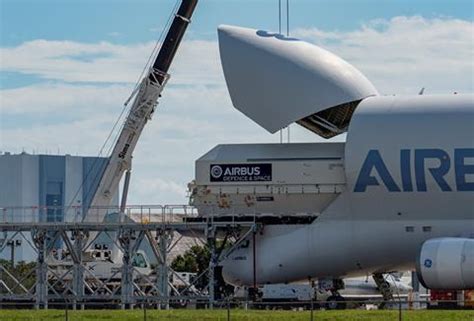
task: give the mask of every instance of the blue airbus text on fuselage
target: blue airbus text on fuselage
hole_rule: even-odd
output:
[[[377,186],[384,185],[389,192],[425,192],[429,190],[427,183],[427,175],[431,175],[440,191],[446,192],[457,191],[474,191],[474,148],[456,148],[449,152],[443,149],[431,148],[421,149],[401,149],[399,161],[400,165],[400,181],[396,180],[393,174],[386,165],[380,151],[376,149],[369,150],[360,170],[357,180],[354,187],[354,192],[364,192],[371,186]],[[454,184],[449,184],[446,177],[454,168]],[[428,165],[427,161],[436,162],[436,165]],[[379,178],[373,174],[376,172]]]

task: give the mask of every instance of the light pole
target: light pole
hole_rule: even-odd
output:
[[[15,260],[14,262],[15,256],[15,247],[20,247],[22,243],[21,240],[17,239],[18,240],[10,240],[7,242],[7,246],[10,246],[11,260],[10,258],[12,268],[14,268]]]

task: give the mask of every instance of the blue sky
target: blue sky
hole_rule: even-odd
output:
[[[116,0],[1,0],[2,46],[12,46],[28,40],[37,39],[62,40],[66,39],[85,42],[110,41],[117,43],[132,43],[152,40],[162,28],[175,4],[175,0],[134,1]],[[290,0],[290,15],[291,28],[316,26],[323,29],[351,30],[372,19],[419,15],[427,18],[441,16],[454,17],[466,20],[473,20],[473,1],[465,0]],[[189,38],[216,38],[216,26],[222,23],[277,30],[278,26],[278,0],[201,0],[194,17]],[[282,0],[284,10],[286,1]]]
[[[0,151],[39,153],[68,153],[82,155],[96,155],[120,112],[123,103],[130,93],[176,1],[73,0],[0,0]],[[416,94],[422,87],[426,87],[425,94],[435,94],[474,91],[474,50],[473,1],[453,0],[360,0],[326,0],[322,1],[290,0],[290,31],[291,35],[325,48],[342,57],[362,71],[382,94]],[[220,23],[278,31],[278,0],[242,1],[200,0],[191,25],[171,69],[172,77],[164,92],[157,112],[145,130],[135,152],[134,173],[130,194],[130,203],[185,203],[186,185],[194,176],[194,160],[219,143],[278,142],[280,136],[270,134],[232,108],[221,70],[215,30]],[[291,127],[292,141],[320,141],[318,137],[295,125]],[[283,11],[283,30],[285,30],[285,16]],[[282,0],[284,12],[286,1]]]
[[[84,43],[93,43],[105,41],[117,44],[130,44],[156,40],[165,25],[172,9],[178,1],[172,0],[65,0],[0,0],[1,8],[1,29],[0,47],[11,47],[35,39],[76,41]],[[316,27],[320,29],[345,31],[352,30],[374,19],[388,19],[398,16],[448,17],[472,21],[474,16],[474,2],[470,0],[308,0],[290,0],[290,34],[293,29]],[[272,30],[278,30],[278,0],[200,0],[192,22],[185,39],[199,39],[216,40],[216,26],[223,23]],[[38,82],[36,75],[3,71],[0,77],[0,88],[10,88]],[[286,0],[281,0],[282,8],[282,30],[286,31]]]

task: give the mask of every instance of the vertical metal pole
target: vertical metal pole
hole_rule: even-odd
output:
[[[38,255],[36,273],[37,282],[36,287],[36,308],[40,308],[42,304],[44,308],[47,309],[47,266],[45,261],[46,249],[46,241],[45,243],[46,232],[41,231],[37,234],[35,242],[38,250]]]
[[[83,301],[84,293],[84,283],[83,264],[82,260],[83,248],[83,239],[86,234],[82,231],[73,231],[75,238],[74,246],[74,250],[76,254],[76,262],[74,262],[73,273],[73,289],[76,295],[74,296],[73,307],[75,309],[78,301]]]
[[[419,300],[420,296],[420,284],[419,280],[415,271],[412,271],[411,274],[412,285],[413,291],[412,302],[413,300],[413,305],[412,305],[415,310],[420,308],[420,304]]]
[[[121,202],[120,208],[120,212],[123,213],[125,212],[127,202],[127,198],[128,194],[129,186],[131,175],[131,170],[127,170],[125,174],[124,186],[123,187]]]
[[[412,286],[414,291],[419,292],[420,288],[420,284],[419,280],[415,271],[413,271],[411,272]]]
[[[281,0],[277,1],[280,3],[278,3],[279,5],[279,33],[281,36]]]
[[[209,309],[213,309],[215,297],[215,263],[216,259],[215,246],[215,229],[214,225],[210,222],[207,229],[207,242],[209,247],[210,253],[209,271],[208,276],[208,282],[209,302]]]
[[[282,18],[281,9],[281,0],[279,0],[278,3],[278,14],[279,28],[279,32],[280,36],[282,34],[281,29],[281,16]],[[283,142],[283,129],[280,129],[279,133],[280,137],[280,144],[284,143]]]
[[[255,226],[253,227],[254,229],[252,234],[253,240],[252,244],[253,248],[253,292],[254,300],[256,299],[257,289],[257,284],[256,265],[256,233]]]
[[[13,270],[15,263],[14,259],[15,255],[15,240],[12,239],[10,242],[11,250],[11,266]]]
[[[253,285],[255,291],[257,286],[256,275],[256,232],[254,231],[252,235],[253,237]]]
[[[311,287],[311,292],[310,309],[310,320],[313,321],[314,321],[314,293],[315,295],[314,286],[314,282],[310,276],[308,279],[308,280]]]
[[[402,321],[402,309],[400,297],[399,299],[399,321]]]
[[[160,232],[160,240],[159,242],[161,258],[160,266],[159,277],[160,282],[159,287],[161,295],[164,300],[164,308],[169,310],[169,306],[168,273],[167,260],[168,242],[168,238],[167,231],[163,228]]]
[[[289,29],[290,29],[289,25],[290,15],[290,11],[289,0],[286,0],[286,9],[287,13],[286,18],[287,16],[286,36],[289,37]],[[291,124],[290,123],[287,127],[287,142],[290,143],[290,128]]]
[[[120,234],[120,240],[124,252],[123,255],[122,278],[121,290],[122,292],[122,309],[124,309],[128,306],[130,309],[132,304],[133,284],[133,269],[131,265],[132,257],[131,231],[129,230],[123,230],[119,232]]]

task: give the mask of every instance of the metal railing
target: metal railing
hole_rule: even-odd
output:
[[[60,207],[3,208],[3,220],[0,224],[0,256],[6,263],[11,253],[10,264],[0,265],[0,304],[4,302],[34,302],[36,307],[46,307],[71,301],[76,307],[99,301],[105,304],[133,305],[151,300],[166,305],[170,298],[182,300],[214,298],[214,270],[219,262],[240,244],[254,229],[255,222],[238,223],[226,222],[222,223],[204,219],[193,221],[197,214],[193,207],[180,205],[156,206],[128,206],[123,213],[114,212],[118,207],[97,208],[98,211],[108,210],[111,216],[105,216],[105,221],[96,222],[77,220],[49,221],[30,217],[46,210],[64,210]],[[208,245],[211,259],[207,268],[189,284],[181,280],[186,288],[180,290],[175,288],[168,276],[174,275],[179,278],[171,267],[171,253],[185,235]],[[215,248],[217,233],[227,235],[232,242],[225,250]],[[145,266],[134,265],[134,256],[141,251],[148,259]],[[197,292],[193,290],[194,283],[205,275],[208,281],[206,287]],[[14,255],[17,250],[9,245],[20,241],[20,259]],[[18,213],[26,215],[20,219],[11,216]],[[20,271],[14,266],[21,261],[27,262],[21,262]],[[101,262],[102,268],[96,268],[97,262]],[[88,215],[95,209],[88,209]],[[206,278],[200,281],[206,283]]]
[[[197,208],[187,205],[129,205],[121,212],[119,206],[109,206],[85,208],[81,206],[37,206],[15,207],[0,207],[0,224],[37,223],[47,223],[51,224],[58,223],[82,223],[87,215],[87,222],[103,223],[101,222],[118,223],[130,223],[132,222],[145,224],[150,222],[163,223],[167,223],[186,220],[188,218],[193,218],[198,216]]]

